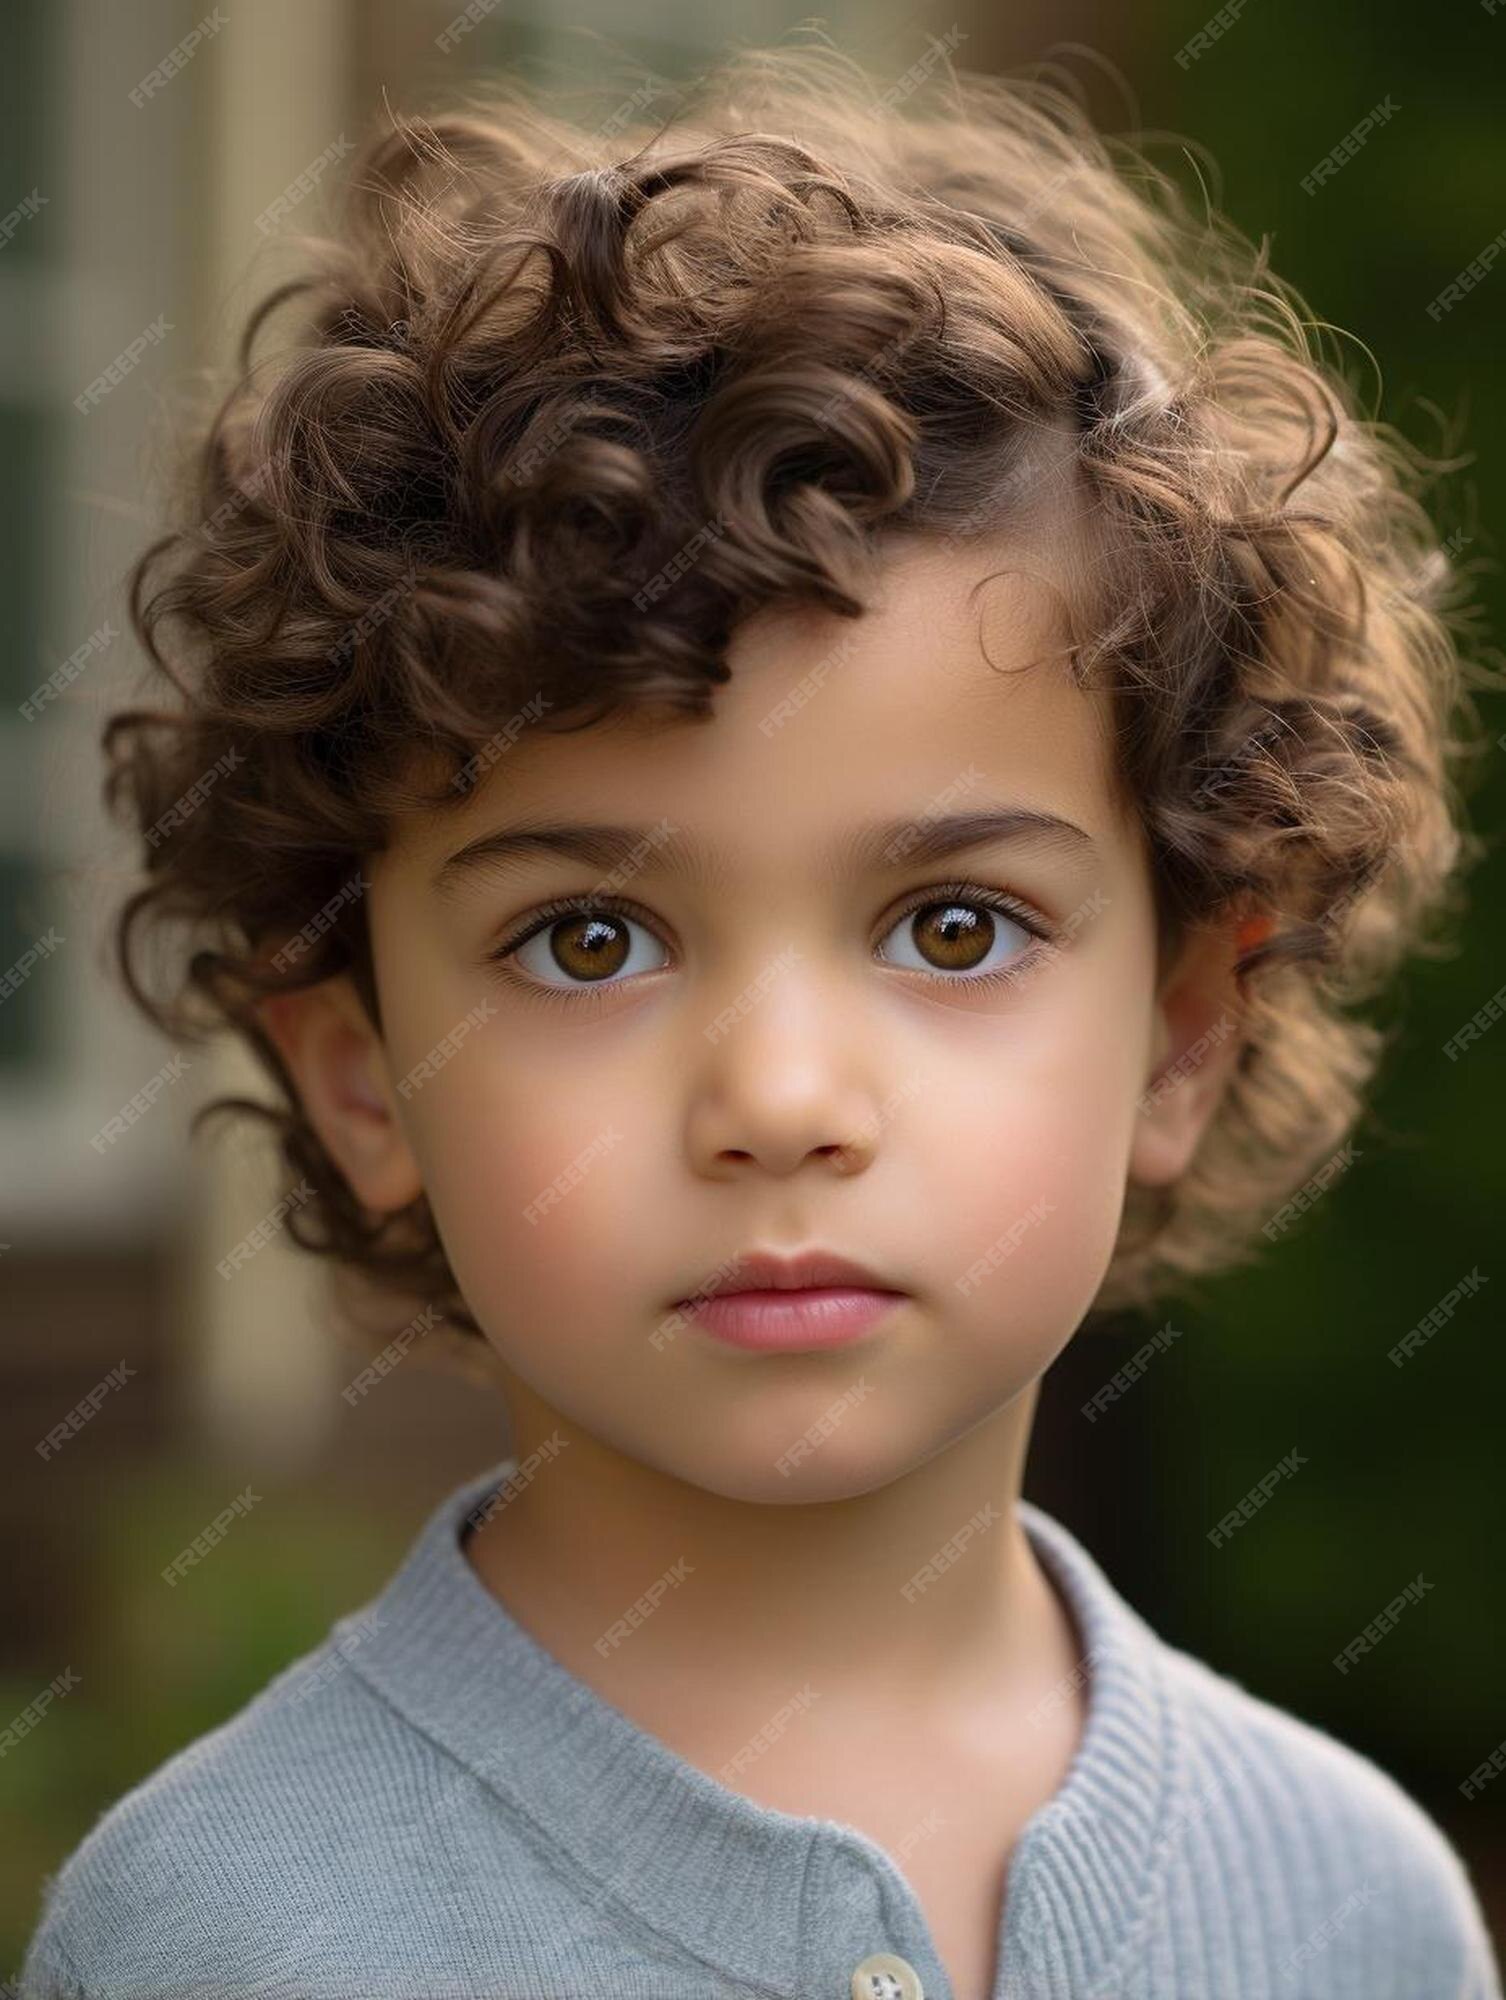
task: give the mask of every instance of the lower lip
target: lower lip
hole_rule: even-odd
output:
[[[764,1351],[819,1349],[847,1345],[868,1333],[905,1295],[899,1293],[860,1288],[834,1287],[787,1290],[754,1290],[681,1302],[678,1309],[712,1336],[733,1346]]]

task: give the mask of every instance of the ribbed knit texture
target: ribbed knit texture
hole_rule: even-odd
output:
[[[851,2000],[852,1970],[872,1953],[897,1953],[919,1973],[926,2000],[954,2000],[919,1904],[896,1860],[854,1827],[765,1808],[700,1772],[566,1670],[488,1592],[460,1549],[460,1527],[516,1465],[510,1458],[458,1487],[434,1512],[385,1588],[223,1725],[195,1741],[105,1812],[50,1883],[21,1977],[21,2000],[630,2000]],[[1498,1972],[1463,1864],[1434,1823],[1374,1764],[1158,1639],[1061,1524],[1023,1502],[1019,1518],[1084,1635],[1088,1706],[1084,1738],[1063,1786],[1026,1824],[1009,1867],[994,2000],[1501,2000]]]

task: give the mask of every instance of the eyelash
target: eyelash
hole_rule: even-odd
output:
[[[918,890],[889,921],[885,934],[906,918],[938,903],[963,902],[994,910],[1015,922],[1035,940],[1013,963],[986,973],[951,976],[936,972],[937,984],[975,989],[1006,985],[1030,970],[1044,953],[1058,943],[1053,926],[1029,905],[1010,894],[959,880]],[[563,917],[581,914],[615,914],[631,918],[659,935],[647,912],[629,900],[607,893],[560,897],[541,905],[523,926],[484,953],[484,963],[498,966],[505,978],[547,1002],[562,1001],[575,1007],[603,997],[623,982],[587,982],[578,987],[554,986],[505,968],[502,962]]]

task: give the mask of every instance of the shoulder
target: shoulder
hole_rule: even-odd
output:
[[[291,1665],[224,1723],[184,1747],[105,1811],[44,1887],[43,1908],[26,1956],[20,1988],[25,2000],[71,2000],[75,1994],[185,2000],[218,1989],[230,1972],[283,1954],[306,1965],[334,1944],[332,1911],[380,1923],[384,1912],[373,1904],[432,1826],[447,1793],[467,1778],[392,1712],[355,1672],[334,1634]]]
[[[1213,1813],[1243,1829],[1262,1864],[1280,1873],[1295,1904],[1304,1907],[1292,1956],[1299,1967],[1304,1953],[1317,1957],[1361,1909],[1372,1913],[1366,1932],[1382,1929],[1395,1950],[1425,1968],[1426,1990],[1448,2000],[1499,2000],[1499,1975],[1476,1893],[1460,1854],[1430,1815],[1378,1764],[1331,1733],[1248,1691],[1240,1682],[1192,1655],[1162,1643],[1169,1695],[1180,1711],[1189,1748],[1188,1790],[1183,1810],[1190,1819]]]

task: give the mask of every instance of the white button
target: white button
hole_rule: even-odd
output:
[[[878,1953],[866,1957],[854,1970],[851,1981],[852,2000],[924,2000],[922,1982],[917,1972],[906,1960],[894,1954]]]

